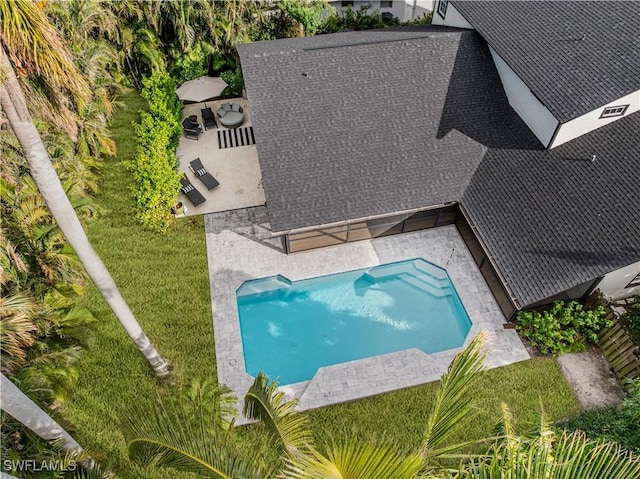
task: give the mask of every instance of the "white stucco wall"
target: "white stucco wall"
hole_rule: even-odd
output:
[[[625,267],[607,274],[598,285],[597,288],[606,296],[611,299],[620,299],[633,296],[638,293],[640,293],[640,286],[629,288],[625,288],[640,272],[640,262],[638,262]]]
[[[468,22],[450,2],[448,3],[446,13],[445,19],[443,19],[437,11],[439,1],[436,1],[434,5],[434,10],[432,24],[438,25],[442,25],[461,28],[473,29],[472,25]]]
[[[493,59],[502,82],[503,87],[507,96],[509,103],[545,147],[549,144],[559,123],[551,113],[537,98],[526,85],[496,52],[493,48],[489,47]]]
[[[414,18],[420,17],[425,13],[432,11],[435,0],[393,0],[391,8],[387,7],[382,8],[380,0],[363,1],[361,0],[354,0],[352,9],[357,12],[362,6],[369,5],[372,7],[367,12],[372,13],[378,11],[381,13],[389,12],[395,17],[397,17],[401,22],[411,20]],[[349,7],[341,7],[342,1],[330,0],[329,4],[335,8],[338,13],[346,11]]]
[[[426,14],[433,11],[435,0],[407,0],[403,2],[405,4],[403,17],[399,17],[401,21],[406,21],[421,17]],[[382,8],[381,11],[385,11]]]
[[[552,148],[585,134],[586,133],[618,120],[624,117],[640,110],[640,91],[637,91],[609,103],[577,118],[566,123],[562,124],[557,134],[549,148]],[[605,107],[629,105],[624,116],[605,118],[600,118]]]

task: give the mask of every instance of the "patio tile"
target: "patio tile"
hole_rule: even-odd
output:
[[[180,165],[179,171],[186,173],[187,177],[207,200],[197,208],[193,206],[181,192],[178,199],[187,207],[186,216],[225,211],[264,205],[265,197],[257,154],[256,145],[219,149],[217,131],[227,129],[218,123],[218,128],[211,128],[201,133],[198,140],[181,138],[177,153]],[[210,107],[215,113],[222,103],[240,103],[244,109],[245,122],[240,126],[247,127],[251,126],[251,118],[247,100],[240,98],[233,98],[185,105],[183,112],[184,117],[194,115],[198,116],[198,122],[202,125],[200,110],[206,106]],[[209,191],[189,170],[189,161],[200,157],[205,168],[219,181],[221,185]]]
[[[479,331],[488,331],[491,342],[487,367],[497,367],[530,358],[515,331],[502,329],[505,319],[456,228],[451,226],[286,255],[269,243],[268,230],[264,229],[265,211],[258,207],[250,211],[233,213],[224,217],[220,214],[208,215],[205,221],[212,303],[215,312],[213,318],[219,381],[231,387],[241,400],[251,382],[251,376],[245,372],[235,290],[246,280],[281,274],[292,281],[421,257],[446,269],[473,323],[465,347]],[[417,348],[321,368],[311,380],[281,387],[290,398],[298,398],[301,411],[438,380],[461,348],[427,355]],[[263,227],[256,229],[258,236],[252,236],[249,219],[262,222]]]

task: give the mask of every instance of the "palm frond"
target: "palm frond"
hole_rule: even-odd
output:
[[[380,446],[364,443],[348,443],[343,445],[333,445],[325,455],[315,450],[308,454],[287,460],[286,469],[279,475],[283,479],[357,479],[361,478],[372,479],[408,479],[415,478],[422,467],[423,462],[419,455],[405,456],[390,447]]]
[[[273,381],[269,383],[267,377],[261,372],[257,377],[245,396],[243,415],[249,419],[260,421],[271,436],[280,443],[283,450],[290,456],[294,456],[299,453],[303,453],[314,447],[313,435],[309,427],[306,417],[294,411],[298,401],[287,401],[283,392],[277,392],[277,382]]]
[[[473,396],[468,392],[482,370],[487,354],[485,349],[487,341],[486,334],[480,332],[471,342],[467,348],[456,356],[449,367],[448,372],[441,377],[439,389],[432,409],[427,422],[427,427],[422,446],[423,454],[427,456],[437,456],[457,449],[457,447],[449,447],[445,449],[437,450],[436,448],[442,444],[450,434],[464,426],[471,417]]]
[[[47,19],[44,13],[37,3],[26,0],[14,0],[10,2],[0,2],[0,16],[3,20],[0,24],[0,39],[19,73],[44,77],[55,88],[64,88],[71,92],[78,103],[83,103],[88,97],[90,93],[90,88],[80,72],[74,64],[72,56],[60,35]]]
[[[133,411],[124,417],[123,423],[129,456],[136,461],[146,465],[166,467],[220,479],[267,479],[272,473],[258,464],[258,458],[246,459],[238,452],[226,431],[216,425],[210,414],[201,414],[195,421],[189,411],[183,410],[178,404],[158,402],[153,411]]]
[[[506,477],[516,479],[540,478],[549,479],[630,479],[640,477],[640,459],[614,442],[590,441],[582,432],[566,433],[556,436],[549,430],[546,434],[530,439],[523,438],[516,452],[512,449],[514,443],[509,444],[503,442],[495,446],[486,457],[462,464],[454,476],[456,479],[471,478],[501,479]]]

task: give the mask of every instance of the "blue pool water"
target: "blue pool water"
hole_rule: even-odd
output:
[[[462,346],[471,326],[469,318],[445,270],[421,259],[416,259],[380,266],[293,282],[280,275],[246,282],[236,291],[246,371],[254,377],[262,370],[281,385],[310,380],[321,367],[417,347],[428,354]]]

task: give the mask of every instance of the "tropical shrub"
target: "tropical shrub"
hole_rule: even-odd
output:
[[[223,92],[223,96],[236,97],[242,95],[242,89],[244,85],[244,82],[241,69],[239,67],[234,71],[229,70],[222,73],[220,76],[228,85]]]
[[[0,328],[0,353],[2,357],[1,369],[31,398],[42,403],[62,402],[78,380],[78,369],[74,366],[89,338],[90,326],[95,320],[91,313],[77,305],[78,298],[83,295],[84,272],[73,250],[68,244],[46,206],[44,200],[28,172],[20,168],[17,159],[8,154],[6,164],[7,179],[0,179],[0,214],[2,221],[0,228]],[[87,218],[95,213],[95,208],[85,199],[71,199],[80,218]],[[65,181],[63,185],[68,195],[73,185]]]
[[[567,303],[556,301],[549,310],[543,312],[531,311],[523,311],[518,314],[516,328],[519,333],[544,354],[560,354],[570,352],[580,352],[586,350],[587,344],[596,342],[598,332],[603,328],[611,325],[613,321],[606,319],[604,307],[600,306],[592,310],[584,310],[581,304],[575,301]]]
[[[432,10],[428,12],[424,13],[420,16],[408,21],[402,23],[403,27],[405,25],[428,25],[432,23],[433,14]]]
[[[384,21],[379,11],[369,12],[371,5],[363,5],[357,11],[350,7],[340,15],[334,11],[330,12],[324,19],[317,29],[317,33],[323,34],[332,33],[348,30],[353,30],[357,31],[390,27],[400,25],[399,19],[395,17],[388,21]]]
[[[208,70],[208,61],[209,55],[215,52],[212,46],[200,41],[192,48],[182,55],[178,57],[171,71],[171,76],[175,81],[178,86],[186,81],[194,79],[207,74]]]
[[[640,380],[630,382],[632,386],[630,395],[621,403],[620,407],[613,406],[608,408],[586,411],[574,418],[558,424],[558,427],[571,431],[580,430],[585,432],[587,436],[593,439],[602,439],[619,443],[626,448],[640,453],[640,417]]]
[[[620,320],[627,329],[636,343],[640,345],[640,294],[635,296],[633,304],[631,306],[630,310],[621,316]]]
[[[135,128],[138,139],[137,156],[126,164],[132,171],[134,180],[133,191],[137,211],[136,216],[143,225],[154,231],[166,233],[172,221],[171,208],[175,202],[180,187],[177,169],[178,160],[175,153],[181,132],[181,104],[175,92],[175,83],[165,71],[153,75],[143,81],[144,87],[142,94],[149,104],[149,113],[141,111],[141,121]]]

